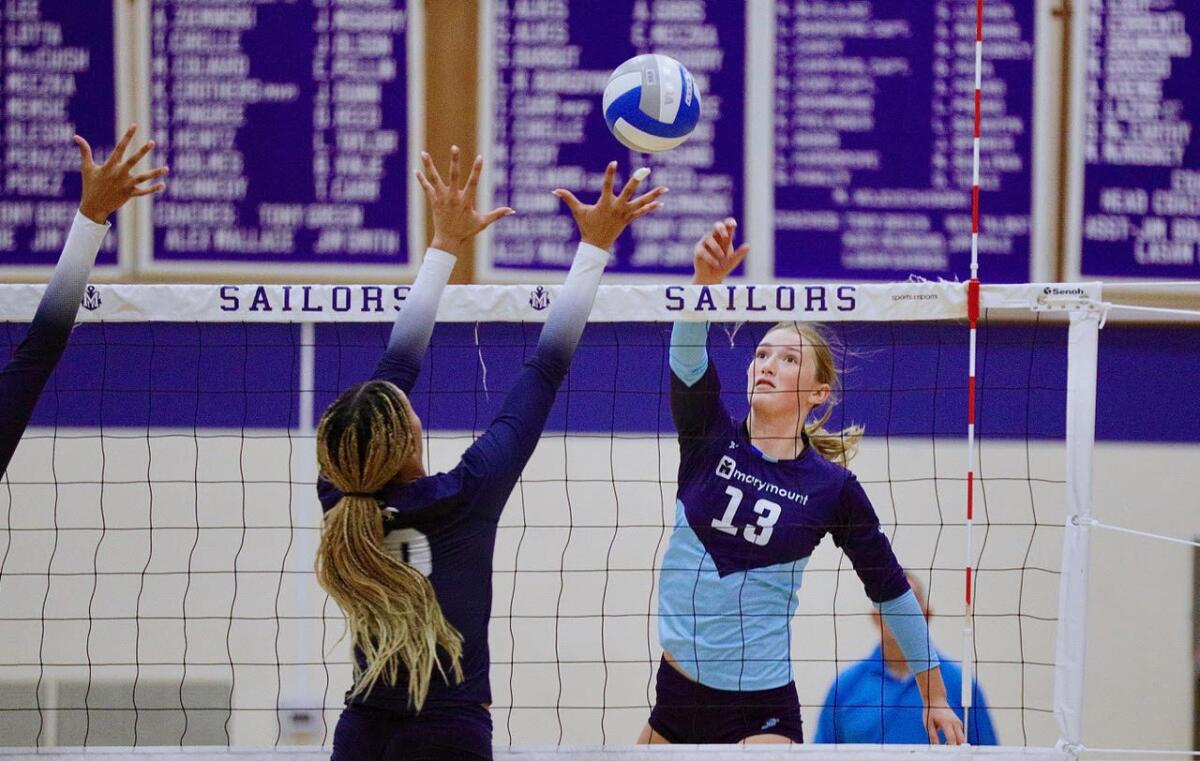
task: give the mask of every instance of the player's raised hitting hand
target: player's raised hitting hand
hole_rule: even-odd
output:
[[[82,195],[79,209],[86,217],[99,224],[105,224],[109,215],[116,211],[130,199],[159,192],[165,189],[165,184],[161,182],[148,186],[143,185],[166,175],[169,169],[163,166],[135,175],[133,169],[155,146],[154,141],[148,141],[126,159],[125,153],[137,129],[137,124],[130,126],[105,162],[101,164],[95,164],[91,147],[85,138],[74,135],[74,141],[79,147],[81,156]]]
[[[425,172],[418,170],[414,173],[427,198],[433,219],[434,233],[431,247],[456,255],[461,254],[462,249],[469,240],[496,221],[515,212],[510,207],[500,207],[486,213],[481,213],[475,209],[475,196],[483,164],[482,156],[476,156],[467,180],[461,186],[460,153],[458,146],[452,146],[449,173],[446,180],[442,178],[429,153],[422,152],[421,157]]]
[[[634,195],[640,183],[650,172],[645,168],[637,170],[625,185],[619,196],[614,194],[617,162],[613,161],[606,168],[600,196],[594,204],[588,205],[581,202],[571,191],[561,188],[551,191],[565,203],[571,212],[580,231],[582,241],[608,251],[623,231],[632,221],[662,207],[662,202],[656,200],[668,191],[667,187],[659,186],[648,192],[636,197]]]
[[[714,224],[712,231],[707,234],[697,243],[693,253],[694,261],[694,272],[693,283],[701,285],[712,285],[721,283],[743,260],[749,251],[749,245],[745,243],[735,249],[733,245],[733,241],[737,226],[736,220],[731,217]]]

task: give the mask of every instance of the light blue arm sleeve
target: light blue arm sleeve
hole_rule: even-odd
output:
[[[669,365],[674,374],[687,386],[692,386],[703,376],[708,367],[707,340],[708,323],[694,322],[674,322],[672,329],[669,353]]]
[[[879,610],[901,649],[911,671],[915,674],[921,673],[939,665],[940,662],[932,646],[932,641],[924,614],[911,588],[898,598],[882,602],[878,606]]]

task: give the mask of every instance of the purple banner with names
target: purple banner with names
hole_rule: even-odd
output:
[[[80,200],[79,150],[71,138],[78,133],[89,141],[98,160],[104,160],[115,145],[116,117],[116,77],[114,63],[114,9],[112,1],[67,2],[59,0],[10,0],[0,5],[0,65],[3,162],[0,201],[0,267],[53,266],[57,261]],[[116,234],[110,231],[96,260],[99,266],[117,264]]]
[[[163,155],[173,170],[167,191],[154,206],[154,258],[157,263],[216,265],[274,263],[302,267],[350,265],[402,265],[408,263],[408,84],[406,33],[411,21],[406,0],[367,3],[339,0],[151,0],[151,109]]]
[[[970,273],[976,3],[972,0],[830,3],[780,0],[776,4],[775,109],[774,117],[775,275],[780,278],[847,280],[905,280],[911,275],[966,280]],[[1030,221],[1032,190],[1034,3],[1015,0],[985,2],[982,115],[980,277],[987,282],[1025,282],[1031,276]]]
[[[1200,141],[1195,128],[1200,122],[1200,50],[1200,18],[1193,3],[1164,0],[1154,3],[1132,3],[1091,0],[1088,27],[1089,40],[1086,73],[1087,122],[1084,151],[1083,230],[1080,269],[1083,276],[1200,279]]]
[[[556,187],[570,188],[587,204],[595,200],[607,162],[619,160],[621,183],[640,165],[654,168],[645,189],[659,183],[670,187],[664,208],[632,224],[615,246],[615,259],[608,272],[654,275],[690,274],[694,243],[720,218],[742,215],[745,160],[746,4],[727,0],[610,0],[599,5],[591,0],[493,0],[491,57],[494,62],[490,146],[494,205],[510,205],[519,213],[493,227],[488,264],[493,272],[565,269],[570,264],[578,234],[569,212],[549,191]],[[700,123],[685,144],[664,153],[651,155],[630,152],[609,133],[602,112],[602,92],[612,71],[630,56],[657,52],[680,60],[694,76],[703,101]]]

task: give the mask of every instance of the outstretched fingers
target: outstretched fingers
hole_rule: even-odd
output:
[[[750,249],[750,245],[744,243],[733,252],[731,259],[730,269],[731,271],[741,264],[747,255]]]
[[[668,192],[668,188],[664,186],[659,186],[635,198],[630,203],[630,207],[635,210],[639,209],[657,200],[659,197]]]
[[[607,165],[602,185],[601,200],[613,194],[613,190],[615,183],[615,179],[617,168],[617,161],[612,161]]]
[[[158,183],[154,185],[144,188],[135,188],[129,197],[141,197],[157,193],[165,189],[165,183]]]
[[[570,191],[562,188],[558,188],[551,192],[563,202],[573,214],[580,212],[583,206],[582,202]]]
[[[714,259],[712,260],[720,266],[726,258],[723,250],[718,242],[711,236],[706,236],[701,242],[703,249]]]
[[[448,178],[448,182],[450,189],[455,191],[459,189],[458,183],[460,178],[460,152],[457,145],[451,145],[451,155],[450,168]]]
[[[646,167],[642,167],[634,172],[627,182],[618,198],[623,202],[627,202],[632,198],[634,193],[640,184],[650,173],[650,169]]]
[[[480,216],[481,229],[486,228],[499,219],[515,214],[515,210],[509,207],[499,207],[486,214]]]
[[[442,179],[429,153],[424,151],[420,154],[425,174],[432,186],[439,190],[445,188],[446,184]]]
[[[631,214],[630,219],[635,220],[652,212],[662,207],[663,203],[655,201],[637,209]]]
[[[168,174],[169,170],[167,166],[162,166],[135,176],[132,178],[134,185],[140,185]]]
[[[483,165],[483,159],[481,155],[477,155],[473,163],[472,167],[465,189],[465,194],[469,199],[473,199],[476,192]]]
[[[424,173],[419,170],[414,170],[414,174],[416,178],[426,195],[427,199],[431,205],[434,201],[436,196],[436,190]]]
[[[695,251],[695,258],[703,262],[712,269],[719,271],[721,268],[720,259],[711,252],[706,245],[698,245]],[[708,241],[707,237],[704,242]]]
[[[733,230],[726,220],[714,224],[712,234],[718,245],[724,251],[728,251],[732,249]]]
[[[79,135],[74,135],[74,141],[79,147],[81,155],[81,163],[84,168],[91,168],[94,164],[93,153],[90,145],[85,138]]]
[[[142,146],[129,158],[124,162],[123,167],[128,172],[157,145],[152,139]]]
[[[114,164],[121,161],[127,148],[133,137],[137,129],[137,125],[133,123],[126,131],[105,163],[108,164]]]

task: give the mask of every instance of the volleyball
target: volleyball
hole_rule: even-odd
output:
[[[662,152],[676,147],[685,141],[697,125],[700,113],[700,93],[690,72],[676,59],[660,54],[644,54],[629,59],[614,70],[605,88],[603,99],[603,110],[606,123],[616,139],[630,149],[644,153]]]

